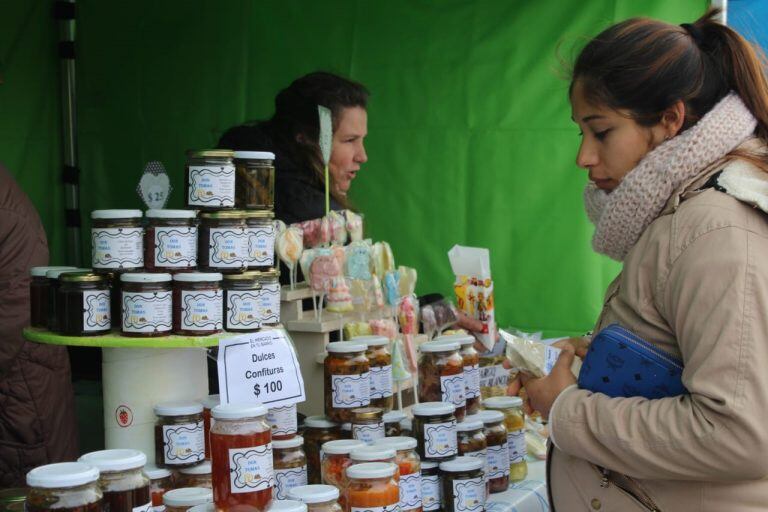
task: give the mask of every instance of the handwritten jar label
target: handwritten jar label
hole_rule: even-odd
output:
[[[297,411],[296,404],[290,404],[290,405],[268,409],[267,421],[271,426],[273,436],[285,436],[297,433]]]
[[[177,268],[189,268],[197,266],[197,227],[155,227],[155,240],[154,263],[156,267]]]
[[[92,242],[92,268],[111,268],[138,268],[144,266],[143,255],[143,228],[95,228],[91,230]]]
[[[503,444],[494,446],[487,446],[487,460],[488,478],[491,479],[501,478],[510,474],[509,451],[506,440]]]
[[[164,449],[164,463],[170,465],[190,464],[189,463],[202,461],[205,456],[204,443],[203,420],[196,423],[165,425],[162,426]]]
[[[480,372],[479,365],[464,366],[464,377],[466,389],[466,398],[469,399],[481,397],[480,390]]]
[[[424,448],[426,458],[442,458],[457,455],[457,449],[456,420],[453,420],[449,422],[433,424],[427,423],[424,424]]]
[[[233,207],[235,200],[235,167],[231,164],[217,166],[189,166],[189,194],[187,200],[188,206],[229,207]]]
[[[366,406],[370,404],[370,391],[369,372],[356,375],[331,375],[332,401],[332,406],[336,408],[353,408]]]
[[[440,478],[438,475],[424,476],[422,474],[422,496],[423,510],[426,512],[437,510],[441,508],[441,493]]]
[[[465,382],[463,373],[460,374],[440,377],[442,396],[442,401],[448,403],[452,403],[458,407],[462,407],[466,405]]]
[[[271,267],[274,263],[275,247],[275,234],[274,225],[270,222],[268,226],[250,227],[246,229],[248,240],[248,254],[249,258],[248,263],[249,267],[254,266],[258,267],[267,266]]]
[[[352,424],[352,438],[358,440],[362,441],[370,445],[377,439],[385,438],[384,422],[374,424]]]
[[[280,283],[266,283],[262,285],[259,297],[259,308],[261,316],[261,320],[262,324],[276,324],[280,322]]]
[[[483,477],[460,480],[459,479],[453,480],[453,488],[454,512],[483,512],[485,505],[485,485]]]
[[[406,475],[400,475],[399,484],[400,507],[401,511],[405,511],[423,507],[422,506],[422,478],[420,472],[416,472]]]
[[[527,451],[524,428],[523,429],[515,430],[508,433],[508,443],[510,463],[511,464],[522,462],[525,458]]]
[[[373,399],[390,397],[393,393],[392,376],[392,365],[385,365],[387,366],[375,367],[370,367],[370,398]]]
[[[247,493],[265,490],[273,487],[273,462],[272,445],[270,443],[259,447],[229,449],[229,461],[230,489],[232,493]]]
[[[307,485],[308,480],[307,473],[307,465],[296,468],[282,469],[274,469],[275,483],[275,491],[274,498],[278,500],[284,500],[288,499],[288,491],[295,487]]]
[[[170,332],[172,327],[172,296],[170,291],[152,292],[128,292],[122,291],[122,330],[126,332]]]
[[[203,291],[182,291],[181,296],[181,330],[191,330],[202,331],[207,330],[214,331],[222,329],[222,290],[207,290]]]
[[[259,310],[260,290],[248,291],[241,291],[229,290],[227,293],[226,310],[227,330],[247,330],[256,329],[261,326],[261,315]]]
[[[101,290],[85,290],[83,293],[83,330],[87,332],[107,330],[111,328],[111,319],[110,292]]]

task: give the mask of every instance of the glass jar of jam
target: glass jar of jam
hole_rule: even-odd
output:
[[[238,274],[224,274],[222,283],[224,308],[223,318],[225,331],[232,332],[257,332],[261,326],[260,300],[261,286],[257,272],[245,272]]]
[[[413,406],[412,411],[414,416],[413,421],[413,436],[417,441],[417,450],[422,459],[440,462],[454,457],[458,454],[456,427],[456,419],[454,413],[455,407],[452,403],[434,402],[425,402]]]
[[[268,152],[246,151],[234,151],[234,162],[236,170],[236,207],[244,209],[267,210],[274,209],[275,168],[274,163],[275,157],[274,153]]]
[[[97,274],[102,275],[106,278],[109,286],[110,294],[110,315],[111,325],[113,329],[120,329],[122,324],[122,300],[121,283],[120,279],[121,273],[114,271],[107,271],[101,270],[96,272]]]
[[[321,475],[322,483],[335,486],[341,490],[346,489],[347,481],[345,470],[352,464],[350,457],[350,453],[354,450],[366,446],[362,441],[342,439],[326,442],[322,447]],[[342,495],[342,507],[346,507]]]
[[[483,421],[487,447],[487,458],[486,462],[487,476],[490,493],[505,492],[509,486],[509,471],[510,467],[507,434],[503,413],[495,410],[483,410],[478,413],[478,417]]]
[[[351,429],[352,439],[360,440],[368,444],[372,444],[378,439],[385,437],[385,432],[382,409],[377,407],[367,407],[363,408],[358,408],[350,410],[352,414]]]
[[[454,335],[439,337],[436,341],[452,341],[460,343],[460,354],[463,360],[463,368],[465,384],[466,410],[467,415],[476,414],[481,408],[480,375],[479,365],[480,361],[479,353],[474,347],[475,340],[474,336],[468,335]]]
[[[163,499],[166,512],[185,512],[195,506],[210,504],[213,498],[211,490],[206,488],[198,487],[185,488],[172,489],[164,494]]]
[[[60,277],[59,299],[57,303],[60,308],[59,325],[61,333],[68,336],[94,336],[109,332],[111,327],[111,309],[109,284],[106,276],[99,275],[91,272],[64,272]]]
[[[417,443],[415,439],[410,437],[390,437],[377,440],[375,445],[391,448],[397,450],[395,462],[399,470],[399,476],[398,483],[400,491],[400,499],[399,506],[401,511],[413,511],[422,512],[422,497],[421,464],[420,458],[416,452]]]
[[[163,495],[168,491],[173,490],[172,472],[166,468],[161,468],[154,466],[145,466],[144,471],[145,475],[150,479],[150,489],[152,504],[154,512],[163,512],[165,509],[163,503]]]
[[[483,404],[486,409],[497,410],[503,413],[505,418],[504,422],[507,429],[507,436],[509,453],[510,469],[510,474],[509,478],[511,482],[517,482],[525,479],[528,471],[526,459],[527,448],[525,437],[525,416],[522,408],[523,402],[520,397],[503,396],[505,397],[492,397],[483,401]]]
[[[92,268],[97,269],[110,269],[133,270],[142,268],[144,264],[144,253],[143,246],[144,230],[141,224],[143,213],[139,210],[95,210],[91,212],[92,226],[91,232],[92,250]]]
[[[32,512],[102,512],[103,496],[98,484],[99,470],[91,465],[77,462],[67,462],[41,466],[29,471],[26,476],[26,482],[29,489],[26,500],[25,510]]]
[[[442,495],[444,499],[444,511],[449,512],[481,512],[485,511],[486,488],[483,471],[484,462],[481,458],[469,457],[458,457],[452,460],[440,463],[439,468],[443,474],[442,483]]]
[[[401,426],[401,421],[407,418],[403,411],[393,410],[384,414],[383,417],[385,432],[385,437],[397,437],[402,435]]]
[[[214,395],[209,395],[201,400],[203,408],[204,435],[205,449],[205,459],[210,461],[210,440],[209,435],[211,423],[211,410],[216,406],[220,404],[220,396],[216,394]]]
[[[469,416],[468,414],[463,421],[458,423],[456,427],[457,433],[458,452],[460,456],[467,456],[482,459],[484,464],[483,468],[485,484],[488,485],[487,476],[488,472],[487,463],[487,443],[484,432],[484,426],[482,420],[475,415]]]
[[[144,241],[144,263],[146,271],[175,272],[194,270],[197,265],[197,234],[196,211],[192,210],[151,209],[146,212],[147,224]]]
[[[260,305],[261,321],[264,326],[277,326],[280,322],[280,305],[281,286],[279,282],[280,271],[276,270],[258,272],[258,281],[261,286],[260,299]]]
[[[418,365],[419,380],[418,385],[419,402],[442,402],[451,403],[456,406],[455,416],[459,422],[464,418],[466,408],[465,387],[463,371],[463,359],[459,353],[460,344],[453,341],[434,341],[424,343],[419,346],[420,355]]]
[[[296,500],[290,500],[286,499],[282,500],[275,499],[271,504],[267,512],[307,512],[308,508],[306,504]]]
[[[289,490],[289,499],[299,501],[307,505],[307,512],[342,512],[342,508],[338,502],[340,494],[339,489],[333,486],[327,485],[308,485],[293,488]]]
[[[146,461],[146,455],[140,451],[129,449],[111,449],[88,453],[82,456],[78,461],[95,467],[100,470],[99,485],[103,494],[104,509],[110,512],[133,512],[137,509],[145,511],[151,507],[150,484],[149,478],[142,472]]]
[[[369,363],[365,355],[366,345],[352,342],[333,342],[326,345],[327,355],[324,362],[325,399],[325,415],[331,420],[343,423],[351,421],[352,409],[370,405],[370,392]]]
[[[439,463],[430,461],[421,461],[421,468],[422,490],[422,507],[424,512],[435,512],[442,510],[442,489],[441,476],[439,470]]]
[[[221,286],[222,274],[218,273],[187,272],[173,275],[173,332],[180,335],[195,336],[205,336],[221,332],[223,325],[223,296]]]
[[[273,459],[275,486],[273,493],[273,497],[278,500],[287,499],[289,490],[295,487],[307,485],[307,460],[306,455],[303,449],[304,439],[300,436],[296,436],[290,439],[272,441],[273,453]]]
[[[246,220],[246,230],[248,241],[248,268],[251,270],[271,270],[275,263],[275,240],[276,234],[274,224],[274,213],[270,211],[258,210],[249,210],[245,212]]]
[[[393,386],[391,356],[389,339],[384,336],[372,336],[363,336],[355,337],[351,340],[356,343],[364,343],[367,345],[366,356],[368,358],[370,369],[370,394],[371,406],[382,408],[384,412],[391,411],[393,404]]]
[[[201,270],[209,272],[235,273],[247,270],[248,258],[248,241],[246,231],[245,213],[241,211],[221,211],[200,214],[200,222],[198,242],[198,265]]]
[[[259,511],[264,511],[272,500],[274,480],[273,461],[270,427],[266,421],[267,408],[259,404],[249,405],[228,404],[216,406],[212,411],[213,423],[210,434],[212,460],[214,502],[219,509],[227,509],[243,507],[254,507]]]
[[[331,421],[324,416],[310,416],[305,419],[303,435],[305,442],[304,447],[308,462],[308,480],[310,484],[319,484],[321,481],[321,448],[326,442],[341,439],[341,432],[339,424]]]
[[[298,430],[297,425],[297,412],[296,403],[268,409],[267,420],[272,429],[272,440],[283,440],[292,438],[296,435]]]
[[[124,336],[135,337],[154,337],[170,335],[172,327],[172,312],[171,275],[164,273],[125,273],[120,276],[122,301],[122,318],[121,331]]]
[[[46,325],[48,329],[53,332],[61,332],[60,324],[62,317],[60,302],[61,301],[60,292],[60,287],[61,283],[60,278],[64,273],[79,272],[89,272],[91,269],[81,268],[73,269],[57,269],[46,271],[46,277],[48,281],[48,295],[47,318]]]
[[[185,183],[186,204],[190,209],[205,210],[214,210],[235,207],[235,169],[232,158],[235,152],[229,150],[221,149],[215,150],[190,150],[186,152]]]
[[[173,401],[156,404],[154,410],[157,419],[155,426],[155,464],[176,469],[195,465],[204,460],[205,456],[204,425],[202,413],[203,407],[200,403],[191,401]]]
[[[395,449],[385,446],[366,445],[353,449],[350,454],[351,465],[370,462],[388,462],[395,463],[397,454]]]
[[[375,462],[352,465],[346,470],[349,481],[346,494],[347,501],[350,512],[394,512],[399,510],[400,492],[395,476],[397,469],[396,464]]]
[[[30,325],[33,327],[46,328],[48,321],[48,311],[50,280],[46,275],[47,271],[58,270],[67,271],[65,270],[75,271],[77,267],[55,266],[47,267],[31,267],[30,272],[31,277],[30,284]]]
[[[212,469],[210,461],[204,461],[192,466],[178,469],[177,483],[175,487],[179,488],[184,487],[201,487],[209,489],[212,489]]]

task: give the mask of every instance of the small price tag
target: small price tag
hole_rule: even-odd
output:
[[[172,189],[169,178],[164,167],[161,162],[155,161],[151,161],[146,166],[143,174],[137,187],[137,192],[144,202],[148,209],[162,209],[167,202]]]
[[[305,401],[304,384],[296,354],[286,332],[282,329],[275,329],[222,339],[219,344],[218,367],[219,384],[221,403],[261,403],[271,408]]]

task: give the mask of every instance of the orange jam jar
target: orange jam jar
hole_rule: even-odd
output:
[[[398,484],[400,491],[400,512],[422,512],[422,485],[420,456],[416,453],[417,441],[412,437],[390,437],[377,440],[374,445],[395,449],[397,453],[395,462],[398,466],[399,472]]]
[[[351,466],[347,470],[349,485],[346,490],[348,508],[349,512],[394,512],[399,510],[400,492],[395,476],[398,467],[392,463],[364,463]]]
[[[323,484],[332,485],[342,490],[346,488],[348,482],[346,476],[345,471],[352,463],[350,456],[351,451],[361,447],[366,446],[364,442],[356,440],[345,439],[326,442],[322,447],[321,476]],[[342,506],[345,505],[342,494]]]

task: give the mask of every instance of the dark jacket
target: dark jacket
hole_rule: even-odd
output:
[[[22,330],[30,322],[29,271],[32,266],[44,266],[48,264],[48,248],[44,229],[33,205],[5,168],[0,164],[0,487],[24,485],[26,473],[37,466],[55,462],[74,460],[78,455],[73,390],[71,380],[68,354],[65,347],[27,342],[22,335]]]

